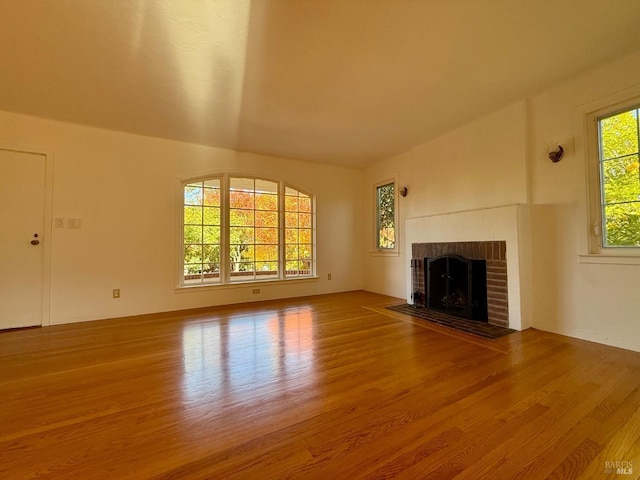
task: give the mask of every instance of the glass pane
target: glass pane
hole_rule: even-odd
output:
[[[299,241],[302,243],[312,243],[312,230],[310,229],[300,229],[299,232]]]
[[[379,231],[379,248],[387,248],[391,249],[395,247],[395,232],[393,228],[380,228]]]
[[[299,209],[299,200],[298,196],[287,196],[289,195],[285,196],[285,209],[286,211],[290,211],[297,212]]]
[[[256,255],[256,262],[265,261],[278,261],[278,247],[275,245],[258,245],[255,247]]]
[[[299,258],[302,260],[310,260],[312,256],[312,249],[311,245],[306,244],[302,244],[300,245],[299,246]]]
[[[230,243],[235,244],[254,244],[254,231],[253,227],[230,227],[229,232],[230,239]]]
[[[220,207],[203,207],[203,212],[204,216],[203,219],[203,224],[208,225],[220,225]]]
[[[277,182],[275,182],[259,179],[255,179],[255,192],[268,193],[277,194],[278,190],[278,186]]]
[[[184,236],[183,243],[187,244],[202,243],[202,227],[193,225],[184,225]]]
[[[286,259],[289,260],[297,260],[299,257],[298,245],[287,245],[285,251],[286,249]]]
[[[635,201],[640,200],[640,179],[639,162],[637,154],[617,159],[604,161],[602,164],[602,173],[605,203],[608,204],[613,203]]]
[[[230,226],[254,226],[254,210],[230,210]]]
[[[253,178],[233,177],[230,180],[230,189],[233,190],[249,192],[255,192],[255,181]]]
[[[310,228],[311,226],[311,214],[301,213],[299,216],[299,226],[302,228]]]
[[[186,185],[184,188],[184,205],[201,205],[203,196],[203,190],[201,186]]]
[[[293,275],[297,274],[300,266],[300,262],[297,260],[287,260],[286,263],[286,274],[289,275]]]
[[[229,194],[230,208],[249,209],[254,209],[254,199],[255,195],[251,192],[239,191],[235,191],[231,190]]]
[[[257,228],[255,231],[255,244],[278,244],[278,228]]]
[[[202,225],[202,207],[188,206],[184,206],[184,224],[189,224]]]
[[[640,247],[640,202],[628,203],[611,205],[605,206],[606,223],[604,241],[604,246]]]
[[[215,178],[213,179],[209,179],[204,181],[204,187],[215,188],[220,189],[221,186],[219,178]]]
[[[256,211],[255,216],[255,225],[265,227],[278,227],[278,212]]]
[[[220,190],[218,189],[204,188],[204,205],[209,206],[220,206]]]
[[[216,226],[207,226],[203,228],[203,243],[210,244],[220,244],[220,227]]]
[[[184,245],[184,264],[191,263],[202,263],[202,245]]]
[[[299,242],[299,230],[297,229],[285,229],[285,243],[288,244],[295,244]]]
[[[602,160],[638,153],[638,133],[637,116],[638,110],[634,109],[609,117],[600,120],[600,134],[602,154]]]
[[[232,268],[231,273],[234,274],[245,272],[253,272],[254,270],[254,263],[252,262],[248,262],[244,261],[246,262],[232,262],[231,267]]]
[[[288,227],[298,227],[298,223],[299,213],[285,212],[285,226]]]
[[[277,211],[278,207],[278,199],[277,195],[271,194],[257,193],[255,196],[255,209],[260,210]]]
[[[278,269],[278,265],[277,262],[256,262],[256,270],[261,273],[260,278],[270,277],[277,273]],[[266,271],[266,276],[265,274]]]
[[[299,202],[299,208],[301,212],[306,212],[311,213],[311,201],[310,197],[304,196],[305,197],[300,197]]]
[[[231,261],[236,262],[249,261],[253,262],[255,257],[255,247],[252,245],[230,245],[230,257]]]
[[[207,264],[213,264],[217,265],[220,261],[220,249],[219,245],[203,245],[202,249],[203,253],[203,262]]]

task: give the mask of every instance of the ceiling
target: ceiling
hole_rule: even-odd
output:
[[[406,151],[450,129],[523,98],[575,74],[629,52],[640,45],[640,1],[634,0],[111,0],[0,0],[0,109],[81,124],[244,151],[356,167]]]

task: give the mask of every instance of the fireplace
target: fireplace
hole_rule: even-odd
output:
[[[458,242],[412,243],[411,278],[411,303],[417,306],[433,308],[451,315],[468,318],[469,312],[455,304],[471,303],[471,319],[484,321],[497,326],[509,327],[509,310],[507,282],[506,241],[480,241],[478,242]],[[471,284],[471,299],[462,300],[458,291],[461,280],[456,281],[453,292],[441,289],[431,294],[428,306],[428,271],[430,262],[434,274],[441,276],[446,273],[446,261],[433,262],[444,257],[456,258],[453,264],[448,260],[449,268],[459,277],[458,269],[462,268],[457,260],[461,258],[471,263],[471,272],[484,269],[484,274],[472,274]],[[473,283],[484,277],[485,282],[484,291],[473,291]],[[445,305],[441,302],[446,296]],[[477,313],[485,311],[484,315]],[[445,311],[448,305],[449,311]]]
[[[439,311],[462,318],[487,322],[486,260],[471,260],[458,255],[444,255],[424,259],[425,285],[425,306],[430,309]]]

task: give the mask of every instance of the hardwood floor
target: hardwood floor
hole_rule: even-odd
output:
[[[260,479],[264,478],[373,479],[395,478],[448,479],[573,479],[616,478],[616,468],[631,468],[634,474],[617,476],[636,480],[640,475],[640,354],[533,330],[517,333],[492,341],[470,337],[380,308],[400,300],[363,291],[329,295],[0,333],[0,479],[42,478],[65,479]]]

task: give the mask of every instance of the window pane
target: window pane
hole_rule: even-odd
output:
[[[640,247],[640,202],[627,203],[605,206],[606,221],[605,236],[605,246]]]
[[[256,262],[267,261],[276,261],[278,258],[278,249],[277,245],[258,245],[254,248],[256,248]]]
[[[308,197],[300,197],[299,200],[299,210],[302,212],[306,212],[310,213],[311,211],[311,201],[310,197],[306,196]]]
[[[277,195],[271,194],[260,193],[256,193],[255,198],[256,209],[259,210],[277,211],[278,207],[278,199]]]
[[[254,226],[254,210],[230,210],[230,226]]]
[[[299,232],[299,241],[302,243],[311,243],[312,241],[312,230],[310,229],[300,229]]]
[[[633,155],[625,157],[604,161],[602,167],[604,194],[606,204],[622,202],[636,201],[640,200],[640,177],[638,155]]]
[[[638,110],[634,109],[600,120],[600,131],[601,139],[602,159],[604,160],[633,154],[638,152],[638,129],[637,116]]]
[[[203,191],[202,187],[200,186],[186,185],[184,188],[184,205],[202,205]]]
[[[235,191],[231,190],[229,194],[230,208],[249,209],[254,209],[254,192],[239,191]]]
[[[202,225],[202,207],[188,206],[184,206],[184,224]]]
[[[260,179],[255,179],[255,192],[277,194],[278,190],[278,183],[276,182]]]
[[[255,231],[255,244],[272,244],[277,245],[278,241],[278,228],[257,228]]]
[[[277,212],[256,211],[255,216],[255,222],[256,226],[269,227],[278,227],[278,216]]]
[[[285,229],[285,243],[288,244],[297,244],[299,241],[299,230],[297,229]]]
[[[311,226],[311,214],[301,213],[299,216],[299,226],[302,228],[310,228]]]
[[[230,243],[235,244],[254,244],[254,229],[251,227],[229,227],[229,235]]]
[[[208,244],[220,244],[220,226],[207,226],[202,228],[203,232],[203,238],[202,242]]]
[[[285,198],[285,210],[288,211],[292,211],[296,212],[299,211],[299,200],[298,196],[293,196],[287,195]]]
[[[296,227],[298,226],[299,218],[299,213],[287,212],[285,214],[285,226],[288,227]]]
[[[203,224],[208,225],[220,225],[220,208],[216,207],[203,207]]]
[[[297,260],[299,257],[298,245],[287,245],[285,251],[286,249],[286,259],[289,260]]]
[[[218,189],[204,188],[204,205],[209,206],[220,206],[220,190]]]
[[[185,244],[202,243],[202,227],[194,225],[184,225],[184,237],[183,241]]]
[[[203,263],[209,263],[218,264],[220,260],[220,247],[217,245],[203,245],[202,249],[203,253]]]
[[[202,245],[185,245],[184,250],[184,263],[202,263]]]

